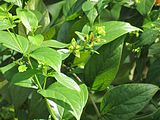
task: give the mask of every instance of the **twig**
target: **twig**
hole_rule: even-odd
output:
[[[99,119],[101,117],[101,115],[98,109],[96,104],[93,99],[91,93],[89,93],[89,96],[95,110]]]

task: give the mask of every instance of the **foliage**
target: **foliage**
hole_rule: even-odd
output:
[[[46,0],[4,0],[0,2],[0,119],[39,120],[45,119],[64,120],[142,120],[159,120],[160,116],[160,99],[159,95],[160,77],[160,42],[159,38],[160,30],[160,17],[159,0],[68,0],[56,0],[52,1]]]

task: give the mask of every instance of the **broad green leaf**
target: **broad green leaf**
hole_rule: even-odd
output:
[[[63,8],[63,12],[65,16],[67,16],[69,11],[70,11],[71,8],[77,0],[64,0],[65,2]]]
[[[117,3],[118,4],[115,4],[111,10],[111,14],[114,19],[114,20],[118,20],[119,19],[122,6],[121,5]]]
[[[0,93],[3,97],[4,98],[10,103],[12,103],[13,106],[14,104],[15,109],[19,109],[18,108],[22,107],[22,106],[27,99],[29,95],[30,95],[33,90],[26,88],[17,86],[10,84],[6,85],[3,89],[1,89]]]
[[[0,79],[0,90],[9,83],[7,82],[9,81],[5,80],[1,81]]]
[[[138,118],[132,120],[159,120],[160,114],[160,108],[158,109],[157,110],[157,111],[151,114],[143,116],[138,117]]]
[[[110,22],[106,22],[95,25],[95,29],[94,29],[96,33],[96,28],[99,27],[104,27],[104,31],[106,32],[103,36],[102,34],[100,38],[101,40],[100,44],[105,44],[110,42],[123,35],[130,32],[136,31],[140,31],[140,29],[129,24],[129,23],[117,21],[108,21]]]
[[[42,44],[44,39],[43,35],[39,34],[38,35],[32,36],[28,36],[29,42],[31,43],[30,46],[30,51],[28,52],[30,52],[34,50],[39,48]]]
[[[28,36],[29,41],[34,45],[39,46],[41,45],[44,39],[43,35],[39,34],[38,35],[32,36]]]
[[[38,91],[32,91],[31,97],[32,96],[29,103],[28,108],[29,108],[28,111],[29,111],[28,116],[30,120],[37,118],[46,119],[47,119],[49,114],[47,108],[46,104],[43,98],[43,96],[41,96],[41,95],[36,92]]]
[[[7,12],[6,13],[3,7],[2,9],[0,5],[0,20],[2,20],[6,18],[7,18],[8,15]],[[6,9],[6,8],[5,7],[5,9]]]
[[[84,2],[82,6],[82,10],[85,12],[90,10],[94,8],[94,4],[90,1],[85,1],[87,2]]]
[[[80,18],[78,21],[73,20],[75,21],[71,20],[73,21],[68,21],[63,24],[60,29],[57,36],[57,40],[65,43],[70,43],[71,40],[73,40],[71,39],[75,37],[75,32],[77,31],[81,31],[83,27],[86,23],[87,22],[88,22],[87,18],[85,17]]]
[[[12,65],[8,65],[4,67],[1,69],[4,77],[7,81],[11,81],[11,80],[16,73],[18,73],[18,67],[15,63],[15,66],[14,64]]]
[[[103,10],[104,10],[104,7],[105,9],[108,5],[110,1],[111,0],[99,0],[97,4],[97,8],[100,14]]]
[[[101,114],[102,120],[129,120],[136,115],[136,113],[140,112],[145,106],[151,100],[154,95],[159,89],[157,86],[150,84],[124,84],[126,85],[121,85],[114,88],[110,90],[105,94],[101,104]]]
[[[61,11],[63,6],[64,6],[65,1],[60,1],[60,2],[52,4],[48,6],[48,10],[50,13],[52,17],[52,23],[56,23],[55,22]]]
[[[160,55],[160,42],[156,43],[152,45],[151,46],[149,49],[149,56],[154,57],[152,56],[157,57],[159,57]]]
[[[107,44],[102,46],[97,52],[100,54],[95,54],[90,57],[92,58],[90,58],[85,66],[85,81],[91,86],[93,90],[103,90],[107,88],[111,83],[114,79],[118,71],[120,63],[122,53],[123,43],[125,37],[123,36],[118,39]]]
[[[45,5],[43,0],[28,0],[27,3],[27,5],[25,7],[30,10],[32,10],[32,12],[36,12],[35,11],[40,13],[42,15],[41,18],[42,19],[38,19],[40,27],[38,28],[36,32],[38,31],[38,33],[40,33],[44,32],[44,31],[48,26],[50,23],[50,19],[49,12],[46,5]],[[36,16],[38,15],[36,14],[35,14]]]
[[[89,20],[91,24],[93,24],[95,20],[98,15],[98,13],[95,7],[94,8],[94,4],[90,1],[87,1],[83,3],[82,8],[82,9],[85,13]]]
[[[52,100],[47,99],[47,100],[51,107],[54,112],[55,115],[57,120],[63,120],[63,117],[65,113],[65,109],[61,106],[57,104],[55,104],[57,103]],[[65,119],[67,119],[66,117]],[[54,98],[54,100],[55,100],[55,99]]]
[[[27,70],[27,71],[19,73],[16,73],[13,77],[11,81],[12,84],[23,87],[32,88],[36,88],[37,89],[36,85],[35,87],[33,80],[34,82],[33,77],[36,73],[38,71],[32,70]]]
[[[76,0],[75,2],[71,7],[69,11],[66,19],[68,20],[66,21],[74,20],[80,16],[82,11],[82,7],[83,3],[87,0]],[[70,0],[68,0],[68,1],[69,1]]]
[[[23,24],[26,28],[28,31],[35,31],[38,27],[38,20],[35,14],[33,13],[35,12],[29,11],[31,10],[17,8],[16,12],[17,12],[18,17],[19,17]]]
[[[84,68],[85,64],[86,64],[90,56],[91,52],[89,51],[84,51],[86,52],[82,52],[80,53],[80,57],[81,58],[75,57],[74,61],[73,66],[77,66],[81,68]]]
[[[15,63],[11,63],[3,67],[0,67],[0,70],[3,74],[12,68],[16,65]]]
[[[144,31],[141,36],[140,39],[137,44],[138,45],[142,46],[143,45],[150,45],[156,41],[156,39],[158,39],[160,31],[159,33],[159,30],[157,30],[153,28],[154,29],[148,29],[144,30]]]
[[[68,108],[68,111],[73,114],[76,118],[78,120],[80,120],[80,117],[82,113],[83,109],[86,104],[88,97],[88,93],[87,88],[84,84],[80,85],[80,91],[72,90],[57,83],[54,83],[45,90],[43,90],[39,91],[40,94],[45,97],[50,98],[54,98],[52,99],[63,101],[63,102],[68,104],[71,108]],[[63,105],[61,104],[60,104],[58,105]]]
[[[28,49],[28,45],[29,45],[28,41],[25,37],[18,35],[15,36],[13,33],[11,33],[4,31],[0,31],[0,43],[1,43],[8,48],[9,48],[21,53],[26,53],[27,49]]]
[[[73,37],[71,37],[73,33],[72,32],[72,27],[74,23],[73,21],[66,21],[68,22],[64,22],[59,31],[58,30],[57,40],[62,42],[69,43],[72,38]]]
[[[58,49],[60,50],[56,50],[61,54],[62,60],[65,60],[68,56],[69,58],[69,56],[71,53],[71,51],[67,49]]]
[[[139,12],[143,15],[147,15],[151,10],[155,2],[155,0],[136,0],[136,6],[138,7],[136,7]]]
[[[69,88],[70,89],[71,89],[75,90],[80,91],[80,89],[77,83],[71,78],[62,73],[55,73],[54,76],[57,81],[62,85]]]
[[[38,61],[43,63],[53,68],[55,71],[60,72],[61,62],[61,57],[60,53],[53,49],[45,47],[41,47],[43,48],[39,48],[34,51],[30,54],[31,56],[32,57]]]
[[[0,20],[0,30],[4,30],[15,27],[17,25],[11,24],[11,22],[7,19],[2,19],[4,20]]]
[[[47,47],[60,48],[64,48],[68,46],[69,45],[55,40],[46,40],[48,41],[44,41],[42,45],[43,47]]]
[[[12,3],[20,7],[22,7],[22,1],[20,0],[4,0],[4,1]]]
[[[87,16],[91,24],[93,24],[95,20],[98,15],[98,13],[95,7],[94,8],[87,12],[87,10],[85,13]]]
[[[160,71],[160,59],[156,59],[150,66],[148,71],[147,78],[145,81],[148,83],[154,84],[160,86],[159,77],[160,79],[160,73],[159,75]],[[160,54],[159,55],[160,57]]]

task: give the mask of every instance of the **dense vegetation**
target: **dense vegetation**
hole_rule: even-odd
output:
[[[4,0],[0,2],[0,120],[52,120],[119,120],[160,120],[160,95],[159,91],[160,81],[160,18],[159,0],[68,0]]]

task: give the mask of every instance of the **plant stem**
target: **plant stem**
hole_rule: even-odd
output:
[[[82,83],[82,81],[76,73],[71,73],[75,78],[77,80]],[[67,67],[64,63],[63,66],[68,70],[69,70],[70,73],[73,69],[69,67]]]
[[[43,66],[44,76],[45,76],[44,80],[43,89],[45,89],[47,81],[47,76],[48,78],[47,73],[47,66],[45,66],[47,65]]]
[[[17,37],[15,33],[14,32],[14,36],[12,35],[9,29],[7,29],[8,32],[15,41],[19,48],[22,53],[24,53],[24,52],[21,45],[20,44]]]
[[[83,82],[81,80],[77,75],[78,74],[72,73],[72,74],[79,82]]]
[[[53,110],[52,109],[48,101],[47,102],[47,98],[44,98],[45,101],[49,112],[53,118],[55,120],[57,120]],[[36,74],[35,75],[35,79],[38,86],[41,91],[43,89],[40,83]],[[31,62],[29,57],[27,57],[29,64],[33,70],[33,66]]]
[[[44,90],[47,82],[47,76],[45,76],[44,81],[43,88]]]
[[[34,76],[37,84],[40,89],[42,90],[42,87],[40,83],[36,74]],[[31,62],[29,57],[27,57],[29,64],[33,70],[33,66]]]
[[[97,114],[97,115],[99,119],[101,115],[96,105],[96,104],[93,99],[91,93],[89,93],[89,96],[95,110]]]
[[[57,119],[54,112],[51,107],[49,103],[46,98],[44,98],[48,109],[49,111],[49,112],[53,118],[54,120],[58,120]]]

